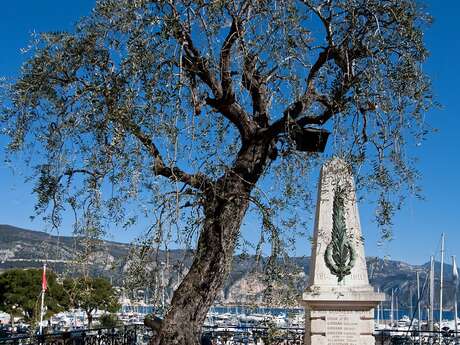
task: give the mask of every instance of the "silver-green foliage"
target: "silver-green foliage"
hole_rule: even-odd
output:
[[[309,172],[320,162],[319,156],[295,151],[288,135],[293,126],[324,126],[333,131],[328,152],[342,156],[354,166],[360,187],[378,193],[377,220],[387,236],[392,215],[407,191],[418,193],[416,182],[418,176],[407,148],[423,140],[429,129],[423,115],[432,103],[429,80],[421,67],[428,55],[423,40],[423,29],[430,19],[415,1],[405,0],[202,1],[99,0],[91,15],[81,20],[73,32],[50,32],[37,35],[28,49],[29,58],[22,68],[20,77],[5,86],[2,100],[1,121],[4,133],[10,137],[9,152],[27,151],[33,171],[38,213],[44,213],[55,227],[60,225],[62,211],[66,208],[74,211],[76,231],[99,233],[113,224],[129,227],[143,216],[152,223],[153,241],[193,243],[204,216],[201,208],[205,189],[232,168],[240,148],[254,133],[272,137],[277,149],[264,166],[264,171],[252,193],[252,215],[262,214],[261,244],[268,239],[274,239],[273,251],[291,243],[311,205]],[[279,231],[287,228],[292,236],[280,237]]]

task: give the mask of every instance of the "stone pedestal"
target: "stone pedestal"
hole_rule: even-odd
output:
[[[384,294],[374,292],[373,288],[369,284],[356,200],[353,177],[346,163],[339,159],[335,158],[323,166],[320,178],[314,235],[312,249],[309,283],[301,302],[305,308],[305,345],[371,345],[375,343],[373,335],[374,323],[374,309],[380,301],[384,300]],[[335,198],[337,191],[342,191],[342,218],[346,232],[346,238],[351,247],[346,262],[351,267],[342,278],[337,275],[337,270],[331,269],[331,254],[328,259],[326,250],[329,246],[332,253],[331,242],[333,238],[333,213],[338,214]],[[335,231],[341,227],[336,224]]]

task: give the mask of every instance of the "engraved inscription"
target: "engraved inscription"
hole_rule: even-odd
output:
[[[325,273],[321,272],[316,272],[316,278],[321,279],[325,279],[326,277]]]
[[[327,345],[354,345],[358,344],[359,340],[359,313],[354,313],[339,311],[333,313],[329,312],[326,318],[326,333]]]
[[[364,280],[365,276],[364,274],[360,273],[353,273],[355,274],[351,274],[351,279],[354,280]]]

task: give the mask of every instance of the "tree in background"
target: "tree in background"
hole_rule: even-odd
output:
[[[39,319],[40,307],[40,299],[42,288],[42,270],[38,269],[13,269],[5,272],[0,275],[0,310],[9,313],[13,324],[14,316],[23,316],[26,321],[33,323]],[[51,271],[46,271],[47,283],[47,289],[45,295],[44,304],[46,308],[46,312],[45,317],[49,317],[58,312],[63,311],[68,309],[67,300],[62,285],[56,281],[56,275]]]
[[[119,326],[122,326],[123,324],[118,318],[116,314],[106,313],[107,314],[103,314],[99,319],[99,322],[102,328],[111,328]]]
[[[390,236],[391,216],[400,207],[407,193],[418,194],[417,172],[407,148],[418,144],[429,131],[423,115],[432,104],[430,83],[421,66],[428,54],[423,41],[423,29],[431,20],[414,0],[299,0],[161,1],[99,0],[92,14],[79,22],[74,33],[55,32],[38,35],[29,47],[30,59],[24,64],[19,79],[5,86],[1,114],[4,131],[10,138],[8,151],[30,153],[38,212],[45,212],[52,226],[59,227],[63,209],[70,208],[76,216],[75,232],[101,235],[112,226],[126,227],[150,221],[146,248],[172,244],[195,248],[192,264],[174,294],[168,310],[154,344],[198,344],[201,327],[231,268],[235,248],[252,246],[258,255],[268,247],[273,258],[284,254],[306,228],[312,204],[310,175],[323,160],[317,153],[323,150],[328,130],[333,134],[325,158],[335,154],[347,160],[357,176],[358,188],[375,198],[377,221],[385,238]],[[251,220],[251,229],[260,229],[258,243],[248,243],[239,230],[246,218]],[[274,282],[284,277],[271,258],[265,270]]]
[[[93,317],[93,313],[99,310],[104,310],[110,312],[116,312],[120,308],[115,290],[107,279],[96,277],[81,277],[77,278],[67,278],[63,281],[63,285],[69,297],[69,301],[74,308],[81,308],[86,312],[88,323],[88,328],[91,328]]]

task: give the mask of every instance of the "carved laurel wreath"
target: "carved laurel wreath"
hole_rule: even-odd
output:
[[[333,219],[332,236],[331,241],[326,248],[325,255],[324,257],[326,265],[332,274],[338,277],[338,282],[341,282],[345,276],[349,275],[355,263],[356,254],[347,231],[345,223],[344,208],[344,192],[340,187],[335,190],[333,205]]]

